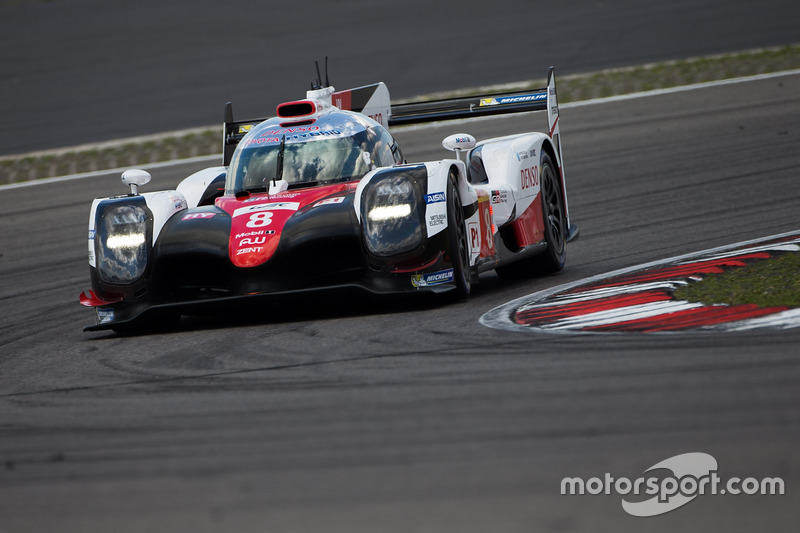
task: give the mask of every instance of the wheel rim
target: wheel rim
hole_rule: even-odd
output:
[[[564,212],[558,188],[558,184],[551,166],[543,166],[543,199],[546,211],[545,215],[550,235],[552,238],[552,244],[559,253],[563,250],[565,239],[565,222]]]

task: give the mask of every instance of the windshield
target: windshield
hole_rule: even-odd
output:
[[[277,129],[265,129],[264,133],[254,132],[252,139],[244,139],[235,152],[229,170],[225,190],[230,194],[243,190],[258,192],[267,190],[272,179],[286,180],[291,188],[338,182],[359,180],[374,167],[391,166],[402,159],[396,144],[386,130],[380,127],[364,126],[352,122],[341,126],[336,130],[328,130],[333,136],[312,137],[295,135],[277,136]],[[284,142],[282,172],[277,169],[282,139]],[[342,130],[351,133],[342,135]]]
[[[292,185],[326,183],[359,179],[369,170],[367,163],[361,155],[362,151],[359,146],[355,145],[346,137],[297,143],[286,142],[283,159],[283,169],[280,178]],[[265,146],[244,149],[233,163],[235,167],[234,181],[236,190],[265,190],[270,180],[278,177],[277,164],[280,147],[279,143]]]

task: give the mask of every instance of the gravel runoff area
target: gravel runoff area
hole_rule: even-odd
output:
[[[762,74],[800,69],[800,44],[788,46],[755,50],[608,70],[590,73],[558,77],[559,101],[565,103]],[[66,175],[136,166],[221,153],[222,135],[221,125],[111,141],[89,145],[0,157],[0,185]],[[466,89],[461,91],[420,96],[417,100],[473,95],[489,92],[522,90],[544,86],[544,79],[497,86]]]

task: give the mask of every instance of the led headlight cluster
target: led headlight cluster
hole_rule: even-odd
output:
[[[379,256],[390,256],[412,251],[421,244],[423,236],[423,222],[419,207],[420,194],[418,185],[405,174],[393,174],[383,177],[377,177],[366,189],[362,198],[362,212],[364,216],[364,231],[367,248],[373,254]]]
[[[147,265],[149,234],[152,216],[145,205],[127,204],[112,205],[105,209],[98,221],[96,233],[97,267],[101,278],[105,283],[120,284],[132,283],[142,276]]]

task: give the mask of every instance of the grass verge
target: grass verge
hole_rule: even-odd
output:
[[[800,44],[654,64],[559,77],[558,81],[559,101],[563,103],[644,91],[781,71],[800,69]],[[221,153],[221,125],[182,132],[161,134],[146,137],[108,142],[93,146],[72,148],[0,157],[0,185],[71,174],[130,166],[138,166],[184,158]],[[488,88],[483,87],[426,96],[436,98],[480,94],[488,89],[513,91],[544,86],[544,80],[532,80]]]
[[[674,294],[677,299],[708,304],[723,304],[734,305],[753,304],[764,307],[787,306],[791,308],[800,307],[800,252],[787,252],[777,257],[753,263],[748,265],[721,273],[708,275],[701,281],[677,289]]]

